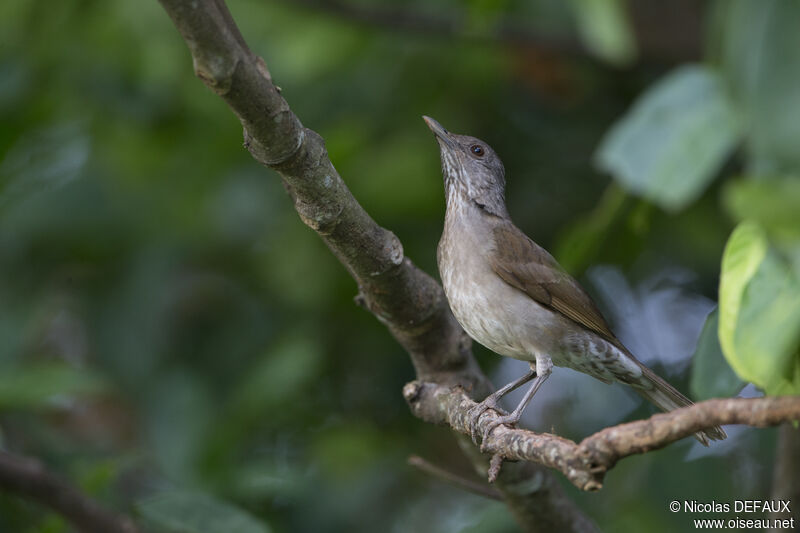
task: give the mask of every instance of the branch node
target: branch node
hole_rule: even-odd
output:
[[[401,265],[404,259],[404,252],[402,244],[395,234],[387,230],[388,235],[386,244],[384,246],[384,256],[389,259],[389,264],[379,271],[371,272],[369,277],[378,277]]]
[[[256,58],[255,64],[258,71],[264,78],[270,82],[272,82],[271,74],[268,69],[266,63],[262,57],[258,56]],[[280,94],[280,88],[276,87],[276,88]]]
[[[202,80],[204,84],[218,95],[223,96],[229,92],[232,86],[233,76],[241,60],[238,56],[231,60],[230,56],[222,55],[200,53],[196,48],[193,54],[193,67],[196,76]]]
[[[354,296],[353,300],[356,305],[362,308],[369,310],[367,302],[366,297],[363,292],[359,289],[359,292]]]
[[[340,221],[340,216],[344,210],[344,206],[339,206],[334,210],[330,209],[337,206],[322,206],[318,204],[305,202],[299,196],[295,196],[295,208],[302,221],[305,224],[321,235],[328,235],[332,233]]]
[[[262,144],[244,128],[243,132],[244,142],[244,147],[251,153],[252,157],[263,165],[271,168],[275,168],[284,164],[293,158],[300,150],[306,138],[306,128],[300,127],[297,134],[296,144],[276,157],[273,153]],[[278,111],[270,116],[277,125],[285,119],[287,114],[289,120],[296,120],[296,117],[287,109]]]
[[[420,394],[422,390],[422,384],[418,381],[413,381],[406,384],[403,388],[402,392],[405,399],[410,405],[416,403],[419,398]]]
[[[601,482],[594,480],[589,480],[583,485],[582,489],[588,492],[596,492],[602,489],[603,486]]]

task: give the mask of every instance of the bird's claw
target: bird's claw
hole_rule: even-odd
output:
[[[518,422],[521,416],[512,414],[510,415],[504,414],[504,415],[489,422],[484,430],[481,442],[480,449],[481,452],[485,452],[485,445],[493,430],[502,425],[507,425],[511,430]]]
[[[487,398],[487,399],[473,407],[468,414],[470,431],[472,440],[475,445],[479,445],[479,439],[480,435],[479,428],[479,420],[481,416],[486,410],[491,409],[496,411],[505,417],[507,417],[507,413],[497,404],[497,401],[491,398]],[[481,442],[484,442],[490,431],[484,431]],[[494,429],[495,425],[491,427]]]
[[[468,414],[470,431],[472,440],[475,445],[478,445],[479,433],[479,426],[478,422],[482,414],[491,407],[484,401],[472,408]]]

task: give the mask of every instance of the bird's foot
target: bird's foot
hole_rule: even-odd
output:
[[[483,453],[485,450],[485,445],[488,438],[491,434],[493,430],[502,425],[506,425],[512,429],[518,422],[521,416],[521,413],[514,413],[510,414],[506,414],[491,421],[487,425],[482,436],[480,449]]]
[[[468,414],[469,418],[469,424],[472,440],[474,444],[478,445],[478,440],[480,435],[478,423],[481,415],[488,409],[493,409],[502,415],[506,415],[506,412],[499,407],[497,400],[491,395],[471,409]]]

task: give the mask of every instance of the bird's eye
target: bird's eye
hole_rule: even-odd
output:
[[[483,147],[477,144],[470,147],[470,151],[476,156],[481,157],[485,154]]]

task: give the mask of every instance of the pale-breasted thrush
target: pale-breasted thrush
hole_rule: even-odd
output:
[[[616,337],[592,300],[576,280],[566,273],[547,251],[535,243],[513,224],[505,204],[505,172],[502,162],[486,143],[474,137],[452,134],[431,117],[423,117],[439,143],[446,194],[446,213],[443,233],[437,251],[438,265],[446,297],[457,320],[470,337],[498,354],[530,362],[530,371],[487,397],[471,413],[473,440],[477,439],[477,421],[487,408],[497,409],[497,401],[507,393],[533,380],[523,399],[512,412],[499,418],[484,431],[483,440],[500,424],[515,424],[537,390],[549,376],[553,365],[572,368],[607,383],[617,381],[628,385],[664,412],[692,404],[690,400],[640,362]],[[719,426],[695,434],[700,443],[726,438],[726,434]]]

